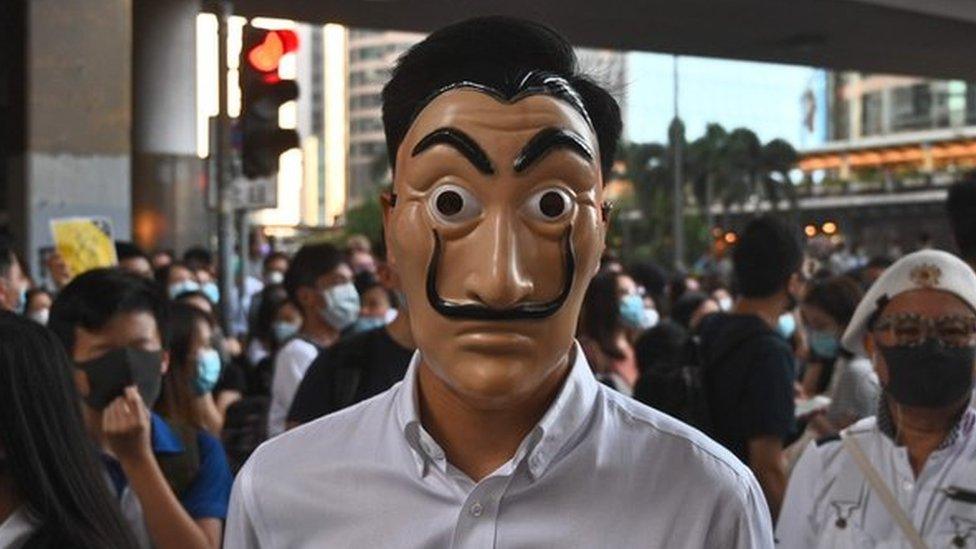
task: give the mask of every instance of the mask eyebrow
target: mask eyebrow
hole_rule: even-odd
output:
[[[579,155],[589,162],[593,161],[595,156],[589,145],[584,138],[575,132],[560,128],[550,127],[542,130],[530,139],[514,161],[514,170],[521,173],[555,148],[566,148]]]
[[[416,156],[434,146],[440,144],[451,146],[459,152],[477,169],[485,175],[493,175],[495,172],[491,161],[485,152],[469,135],[458,129],[450,127],[442,127],[432,132],[419,141],[412,151],[411,156]]]

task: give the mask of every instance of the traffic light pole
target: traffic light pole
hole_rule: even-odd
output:
[[[233,262],[235,213],[232,198],[232,171],[230,134],[231,130],[228,109],[228,47],[228,20],[232,13],[231,1],[217,0],[214,5],[218,23],[218,112],[217,123],[216,176],[218,191],[218,247],[220,266],[221,320],[224,331],[228,336],[236,336],[232,332],[232,319],[234,312],[233,288],[234,282],[234,267]]]

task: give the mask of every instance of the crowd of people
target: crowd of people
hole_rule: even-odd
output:
[[[349,499],[367,507],[396,499],[404,508],[339,539],[390,539],[364,531],[414,525],[418,539],[442,540],[454,531],[455,499],[484,496],[465,508],[472,521],[498,512],[503,495],[541,522],[548,511],[539,500],[567,510],[603,490],[642,494],[641,482],[674,501],[643,500],[660,508],[625,505],[599,510],[608,532],[567,524],[576,536],[640,546],[632,531],[674,541],[665,530],[677,523],[705,546],[709,540],[766,547],[772,523],[783,547],[859,547],[898,538],[912,543],[964,546],[974,539],[976,414],[971,405],[976,344],[976,178],[955,185],[946,209],[962,256],[924,249],[900,257],[851,260],[843,249],[818,261],[810,256],[796,228],[773,216],[755,218],[744,228],[723,269],[700,273],[669,272],[653,262],[625,265],[610,254],[573,255],[573,243],[533,242],[533,252],[563,257],[566,275],[560,298],[540,305],[496,290],[481,271],[480,304],[452,301],[437,294],[438,232],[428,272],[426,260],[411,272],[439,317],[426,326],[511,320],[525,326],[547,315],[577,329],[566,372],[540,409],[511,418],[540,424],[476,441],[471,430],[492,427],[473,413],[458,426],[445,423],[446,401],[458,396],[422,375],[460,378],[458,392],[499,397],[484,370],[457,373],[464,365],[442,363],[416,375],[424,343],[441,357],[458,357],[497,341],[501,360],[531,346],[496,330],[465,335],[468,346],[436,348],[432,342],[447,335],[415,330],[427,304],[407,303],[398,268],[389,262],[384,243],[351,236],[342,246],[309,242],[292,254],[279,250],[240,259],[256,265],[228,296],[216,284],[221,266],[205,248],[149,253],[130,243],[117,243],[118,266],[72,274],[55,255],[49,265],[56,288],[36,286],[6,240],[0,247],[0,547],[122,547],[193,548],[226,546],[294,545],[305,533],[282,525],[300,511],[306,528],[320,520],[356,522],[349,509],[342,517],[317,517],[316,501]],[[551,45],[554,37],[521,23],[492,20],[470,24],[488,37],[499,27]],[[545,547],[548,533],[531,520],[509,515],[511,536]],[[568,206],[560,192],[550,191],[538,200],[539,219],[558,220]],[[434,206],[442,216],[465,214],[464,195],[455,188]],[[566,134],[559,134],[581,169],[592,170],[593,152]],[[424,476],[434,468],[445,476],[425,487],[390,463]],[[416,525],[411,504],[451,523]],[[574,295],[576,261],[597,274]],[[327,481],[329,493],[303,493],[303,484]],[[496,539],[472,523],[465,539]],[[492,174],[490,161],[469,151],[482,173]],[[435,37],[464,45],[469,31]],[[475,265],[483,252],[468,247],[462,261]],[[325,442],[308,423],[337,431]],[[563,303],[582,293],[579,315]],[[410,59],[451,54],[443,46]],[[372,398],[378,405],[335,414]],[[545,333],[546,353],[563,344]],[[440,443],[465,463],[448,463]],[[430,139],[460,140],[438,129]],[[442,394],[418,396],[424,387],[441,388]],[[274,438],[256,466],[259,445]],[[397,444],[405,432],[413,455]],[[515,459],[496,448],[509,443]],[[236,508],[238,524],[224,530]],[[637,402],[679,419],[696,431]],[[702,519],[723,531],[700,528]],[[687,484],[676,490],[669,475]]]

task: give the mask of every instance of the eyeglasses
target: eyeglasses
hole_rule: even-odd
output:
[[[976,337],[976,317],[965,315],[949,315],[937,318],[931,318],[911,313],[904,313],[882,317],[875,323],[873,330],[880,332],[887,332],[893,334],[896,344],[900,346],[914,346],[922,344],[929,336],[938,339],[945,347],[965,347],[973,344]]]

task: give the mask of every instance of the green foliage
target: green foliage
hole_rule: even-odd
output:
[[[382,232],[382,225],[383,215],[381,203],[378,195],[374,195],[367,199],[360,205],[348,210],[346,214],[346,222],[344,228],[345,235],[361,234],[367,236],[371,241],[375,243],[380,241]]]

